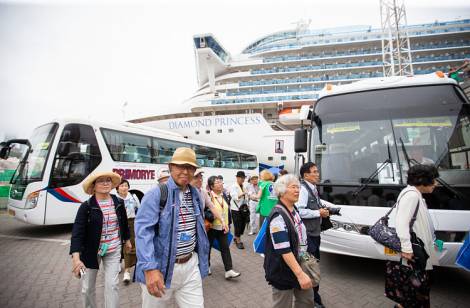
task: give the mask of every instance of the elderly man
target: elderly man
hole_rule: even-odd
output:
[[[307,229],[307,242],[308,244],[307,251],[312,254],[318,259],[320,259],[320,245],[321,219],[330,216],[329,211],[322,205],[332,205],[330,203],[320,199],[316,185],[320,180],[320,174],[316,165],[312,162],[308,162],[301,166],[300,173],[302,179],[301,182],[301,188],[299,198],[297,204],[301,217]],[[319,285],[314,288],[314,293],[315,307],[324,307],[319,292]]]
[[[170,299],[174,297],[179,307],[204,307],[202,279],[208,275],[208,261],[209,243],[204,227],[203,211],[201,198],[198,190],[190,185],[192,179],[197,167],[196,156],[192,149],[183,147],[176,150],[169,164],[170,176],[166,184],[161,184],[148,192],[143,199],[140,209],[135,220],[135,224],[137,259],[137,281],[141,283],[142,291],[142,307],[168,307]]]

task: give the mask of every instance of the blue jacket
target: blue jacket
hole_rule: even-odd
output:
[[[168,196],[166,204],[162,211],[160,211],[160,188],[157,186],[146,193],[143,199],[135,220],[135,238],[137,258],[136,273],[136,280],[141,283],[145,284],[145,277],[144,272],[148,270],[156,269],[160,270],[164,278],[166,288],[170,288],[176,256],[177,239],[178,216],[180,205],[179,195],[180,190],[171,176],[167,182],[168,192]],[[191,190],[195,213],[197,221],[196,226],[196,233],[197,237],[196,252],[198,253],[200,274],[202,278],[208,276],[208,263],[209,243],[204,225],[204,221],[199,194],[194,187],[189,186]]]

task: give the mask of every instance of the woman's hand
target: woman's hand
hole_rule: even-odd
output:
[[[127,253],[130,253],[132,249],[132,245],[130,241],[131,240],[127,240],[126,242],[125,240],[125,249]]]
[[[401,256],[406,259],[411,261],[413,258],[413,253],[407,253],[403,252],[402,251]]]
[[[229,232],[229,228],[228,224],[223,223],[224,234],[227,234]]]
[[[310,278],[305,272],[301,271],[297,277],[300,287],[304,290],[313,288],[312,282]]]
[[[82,261],[80,259],[78,253],[77,256],[73,255],[72,264],[72,272],[75,277],[80,278],[80,270],[86,268]]]

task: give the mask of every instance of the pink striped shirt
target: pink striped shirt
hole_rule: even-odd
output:
[[[101,237],[100,244],[106,243],[109,245],[106,253],[114,251],[120,246],[119,223],[115,210],[115,206],[111,198],[107,200],[97,200],[103,214],[103,224]]]

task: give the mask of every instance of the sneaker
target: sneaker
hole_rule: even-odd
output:
[[[230,270],[225,272],[225,277],[226,279],[230,279],[235,278],[241,275],[239,272],[235,272],[234,270]]]
[[[123,277],[123,282],[127,284],[128,283],[129,283],[131,279],[130,274],[128,271],[125,271]]]
[[[208,273],[209,276],[212,275],[211,269],[209,266]]]
[[[256,234],[256,232],[249,232],[248,235],[250,236]]]

